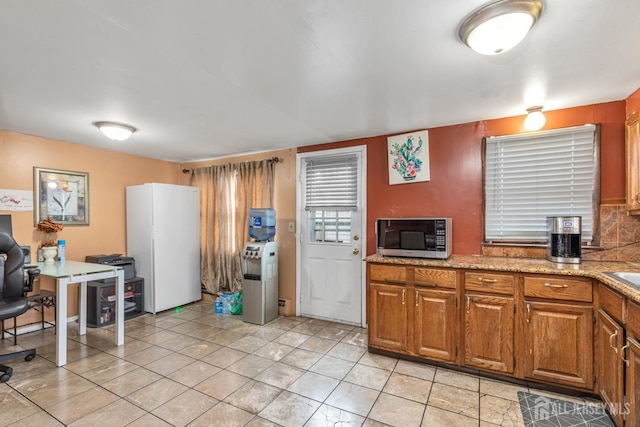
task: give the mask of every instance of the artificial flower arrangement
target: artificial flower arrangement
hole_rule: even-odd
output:
[[[54,237],[55,233],[62,231],[64,227],[62,224],[54,222],[50,216],[46,219],[41,221],[37,224],[37,229],[45,233],[45,241],[41,243],[40,247],[55,246],[57,245],[57,241]]]

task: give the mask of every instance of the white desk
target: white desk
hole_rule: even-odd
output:
[[[124,344],[124,271],[119,267],[100,264],[71,261],[47,263],[42,262],[37,264],[41,276],[56,278],[57,304],[57,312],[56,323],[57,327],[56,342],[56,366],[64,366],[67,362],[67,285],[74,283],[80,283],[80,290],[79,299],[80,303],[79,322],[79,335],[86,335],[87,301],[87,281],[98,280],[109,278],[116,278],[116,308],[115,312],[116,334],[116,346]]]

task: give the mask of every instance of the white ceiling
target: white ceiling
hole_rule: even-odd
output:
[[[30,134],[155,158],[182,162],[336,141],[523,114],[528,106],[543,104],[546,110],[624,99],[640,87],[640,0],[543,0],[545,9],[538,23],[522,44],[501,56],[480,57],[457,39],[457,27],[466,16],[488,1],[479,0],[0,0],[0,129]],[[104,120],[124,122],[140,129],[129,141],[116,143],[103,137],[91,123]]]

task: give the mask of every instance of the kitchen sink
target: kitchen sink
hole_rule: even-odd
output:
[[[608,275],[628,284],[640,290],[640,272],[604,272]]]

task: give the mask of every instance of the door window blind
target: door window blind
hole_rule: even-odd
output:
[[[358,190],[357,185],[358,178],[357,157],[353,155],[344,155],[310,159],[305,162],[305,188],[306,192],[305,205],[306,210],[343,210],[357,211]]]
[[[597,144],[595,124],[533,133],[486,138],[485,160],[485,241],[543,242],[547,240],[546,216],[573,215],[582,216],[582,242],[591,242],[593,236],[595,203],[599,199],[593,196],[599,174],[596,163]]]

